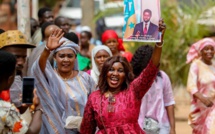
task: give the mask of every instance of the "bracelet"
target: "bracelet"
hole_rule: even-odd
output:
[[[51,52],[51,51],[47,46],[46,44],[45,47],[46,50]]]
[[[161,44],[163,45],[157,45],[157,44],[156,42],[156,46],[160,48],[162,48],[164,43]]]
[[[42,108],[39,108],[37,109],[33,111],[32,110],[32,114],[33,114],[38,111],[41,111],[42,115],[44,112]]]

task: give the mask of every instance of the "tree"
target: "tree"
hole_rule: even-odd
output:
[[[94,28],[95,30],[95,23],[93,23],[94,13],[94,0],[80,0],[81,4],[79,5],[81,5],[82,13],[81,25],[83,26],[85,25],[91,27],[92,31],[92,34],[95,35]]]

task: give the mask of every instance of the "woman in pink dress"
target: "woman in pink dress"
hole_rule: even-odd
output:
[[[81,126],[81,134],[92,134],[96,132],[97,125],[99,129],[96,134],[126,134],[130,133],[135,134],[145,134],[138,124],[138,119],[140,108],[142,98],[148,90],[153,82],[156,76],[160,59],[162,49],[163,39],[162,35],[162,42],[156,44],[150,61],[145,70],[143,70],[139,77],[133,80],[133,76],[132,69],[126,58],[119,56],[115,56],[107,59],[103,66],[99,79],[98,85],[99,89],[91,94],[89,98],[85,108],[84,115]],[[159,22],[160,30],[164,35],[165,26],[162,20]]]
[[[215,104],[214,106],[215,100],[215,64],[212,60],[214,56],[215,44],[214,40],[213,40],[209,38],[205,38],[195,43],[191,46],[187,55],[187,63],[191,63],[191,64],[189,72],[187,85],[187,89],[191,95],[191,110],[189,115],[189,119],[188,123],[190,124],[193,129],[193,134],[214,134],[215,132]]]

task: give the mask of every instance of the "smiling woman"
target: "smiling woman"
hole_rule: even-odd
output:
[[[127,133],[138,134],[145,134],[138,124],[138,119],[140,108],[141,103],[141,99],[149,89],[156,76],[158,69],[158,67],[162,49],[163,37],[162,35],[162,42],[156,44],[150,61],[147,66],[136,79],[133,80],[133,75],[131,66],[125,57],[117,56],[111,57],[104,62],[99,78],[98,86],[99,90],[96,91],[91,94],[88,100],[85,108],[83,120],[81,126],[81,134],[90,134],[95,133],[97,126],[98,128],[97,134],[112,134],[110,133],[119,134]],[[160,22],[160,31],[164,34],[166,28],[162,20]]]
[[[108,91],[111,92],[119,92],[120,90],[124,90],[128,88],[129,87],[129,83],[134,79],[132,71],[130,64],[126,61],[126,58],[120,56],[116,56],[112,58],[109,58],[104,64],[99,78],[99,82],[98,86],[99,86],[102,93],[104,93]]]
[[[73,77],[73,70],[76,58],[76,56],[75,51],[74,51],[71,49],[62,49],[64,50],[59,50],[58,52],[56,51],[54,55],[54,59],[56,60],[57,64],[57,68],[56,70],[60,77],[61,76],[64,80],[68,80],[68,79]]]
[[[87,101],[89,95],[95,88],[95,84],[92,78],[86,73],[78,70],[78,68],[76,56],[79,51],[79,46],[76,44],[63,37],[63,31],[58,29],[53,32],[49,38],[45,48],[42,53],[40,57],[34,64],[32,68],[32,72],[35,77],[36,81],[36,86],[38,90],[38,94],[41,99],[41,103],[44,110],[43,125],[41,131],[42,134],[53,133],[65,134],[66,133],[78,133],[78,129],[82,120],[85,105]],[[50,64],[47,60],[52,50],[54,54],[54,59],[57,64],[57,68],[53,69]],[[73,122],[73,127],[69,126],[70,122]]]
[[[109,90],[110,92],[119,91],[119,87],[120,89],[122,84],[123,83],[125,78],[125,74],[123,65],[119,62],[115,62],[109,71],[108,71],[107,75],[107,79],[109,87]]]
[[[215,85],[214,87],[215,79],[215,64],[212,59],[214,58],[215,47],[215,43],[213,39],[207,38],[205,38],[195,43],[191,46],[187,55],[187,63],[191,63],[191,64],[188,76],[187,89],[188,91],[191,95],[191,107],[189,117],[189,123],[193,129],[193,134],[210,134],[214,133],[215,129],[214,130],[215,122],[215,114],[214,116],[215,108],[215,104],[214,106],[215,98]]]

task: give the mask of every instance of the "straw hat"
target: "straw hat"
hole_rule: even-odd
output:
[[[28,48],[33,48],[36,46],[34,45],[29,43],[26,38],[25,35],[18,30],[9,30],[1,34],[0,35],[0,49],[7,46],[20,46]]]

